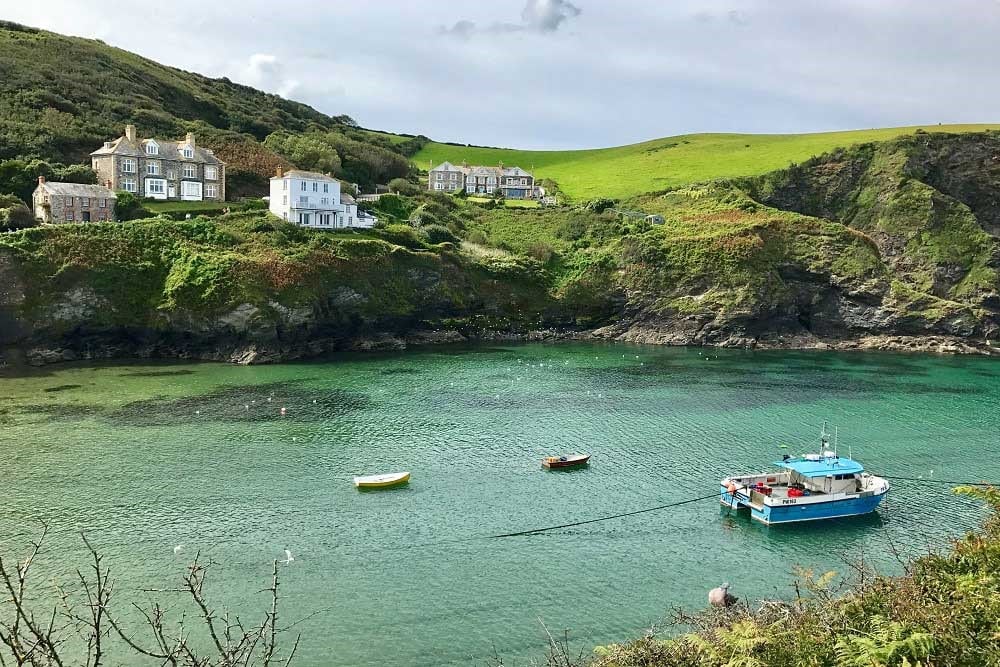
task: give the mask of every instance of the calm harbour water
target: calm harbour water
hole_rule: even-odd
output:
[[[984,514],[973,500],[952,496],[946,486],[898,481],[876,516],[769,529],[728,513],[713,501],[525,537],[432,544],[604,516],[713,493],[722,475],[760,469],[783,453],[811,451],[823,420],[840,428],[840,443],[875,473],[954,480],[999,480],[1000,364],[990,359],[864,354],[722,351],[574,343],[436,349],[281,366],[245,367],[211,364],[127,364],[49,367],[28,375],[1,375],[0,444],[4,455],[0,483],[7,501],[0,515],[0,553],[19,556],[43,518],[53,531],[41,565],[68,578],[85,561],[77,531],[84,530],[108,557],[123,601],[145,597],[136,590],[174,585],[188,560],[198,551],[218,562],[208,591],[218,606],[262,610],[271,561],[290,548],[296,561],[282,568],[285,620],[305,617],[299,665],[482,665],[495,649],[509,662],[542,655],[545,631],[568,630],[577,649],[636,636],[677,607],[700,608],[709,589],[727,580],[742,597],[788,596],[795,565],[845,571],[844,558],[864,557],[890,572],[899,567],[887,546],[909,554],[940,546],[978,523]],[[357,492],[352,475],[410,469],[410,487],[376,493]],[[538,466],[543,454],[593,452],[589,469],[549,473]]]

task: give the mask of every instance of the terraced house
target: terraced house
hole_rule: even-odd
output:
[[[91,153],[92,167],[97,174],[99,182],[114,190],[120,190],[155,199],[195,201],[208,200],[225,200],[225,164],[215,156],[210,149],[198,146],[194,133],[188,133],[183,141],[173,141],[138,138],[135,125],[127,125],[123,137],[105,143],[103,147]]]
[[[502,162],[496,167],[460,165],[456,166],[449,162],[445,162],[429,170],[428,189],[437,191],[454,192],[464,189],[469,194],[493,195],[499,188],[507,199],[535,199],[541,196],[541,191],[535,184],[533,174],[518,167],[504,167]]]

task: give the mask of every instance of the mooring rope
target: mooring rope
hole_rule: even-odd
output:
[[[908,481],[944,484],[956,486],[1000,486],[1000,484],[993,482],[969,482],[942,480],[930,478],[883,475],[876,476],[892,480]]]
[[[487,536],[479,539],[496,539],[536,534],[544,532],[594,523],[676,507],[712,498],[719,498],[721,493],[715,492],[713,494],[648,508],[592,519],[558,525]]]

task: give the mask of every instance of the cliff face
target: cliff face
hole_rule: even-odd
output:
[[[255,212],[187,222],[152,221],[48,227],[0,235],[0,349],[36,362],[89,357],[142,356],[191,357],[249,362],[298,358],[345,347],[366,348],[482,336],[525,336],[542,329],[649,343],[737,346],[864,347],[993,352],[989,340],[1000,336],[1000,134],[926,135],[850,148],[757,178],[708,184],[642,196],[618,206],[641,212],[637,217],[612,210],[483,211],[454,198],[433,199],[457,229],[487,230],[512,253],[471,244],[465,251],[451,244],[428,245],[406,226],[355,234],[317,234]],[[520,255],[513,241],[528,238],[541,260]],[[663,215],[663,225],[643,221],[645,212]]]
[[[527,331],[558,315],[531,260],[512,258],[474,260],[455,251],[450,245],[405,247],[375,235],[323,235],[258,215],[232,216],[222,222],[143,222],[54,226],[19,232],[0,240],[0,344],[10,356],[23,356],[36,363],[69,359],[138,356],[186,357],[255,362],[303,357],[346,347],[399,346],[407,339],[425,341],[456,339],[459,331],[476,334],[501,324],[505,331]]]
[[[629,296],[623,320],[601,331],[604,335],[655,342],[739,345],[779,345],[842,344],[870,337],[943,337],[977,343],[996,336],[1000,325],[1000,245],[1000,134],[960,136],[920,135],[891,142],[853,147],[760,177],[642,197],[634,204],[665,216],[663,228],[623,240],[619,282]]]

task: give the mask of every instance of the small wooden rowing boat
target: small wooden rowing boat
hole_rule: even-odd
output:
[[[399,473],[394,473],[354,477],[355,486],[360,489],[387,488],[406,484],[410,478],[410,472],[401,472]]]
[[[566,468],[584,465],[588,463],[591,456],[590,454],[578,454],[574,455],[554,456],[545,457],[542,462],[543,467],[552,469],[561,468]]]

